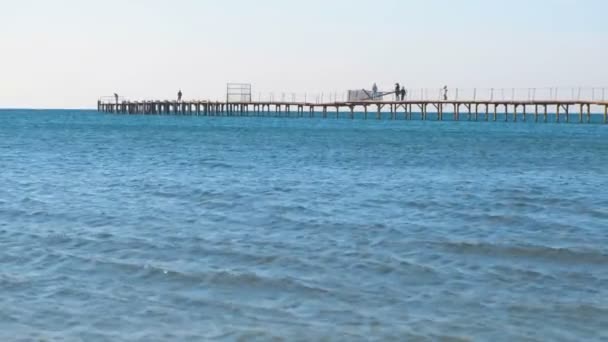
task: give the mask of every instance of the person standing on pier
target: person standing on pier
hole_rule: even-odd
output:
[[[374,83],[372,89],[372,100],[375,100],[377,96],[378,92],[378,88],[376,84],[377,83]]]
[[[407,96],[407,92],[404,86],[403,88],[402,86],[400,94],[401,96],[401,101],[403,102],[405,99],[406,94]]]
[[[115,101],[118,106],[119,99],[119,95],[116,93],[114,93]]]
[[[400,91],[400,87],[399,83],[396,83],[395,88],[395,95],[396,101],[399,101]]]
[[[448,99],[448,89],[447,85],[445,85],[442,90],[443,90],[443,97],[444,101],[447,101]]]
[[[182,93],[181,89],[179,90],[177,96],[178,94],[178,102],[181,102],[182,98]]]

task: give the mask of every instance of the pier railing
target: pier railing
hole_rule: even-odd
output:
[[[447,96],[448,101],[492,102],[499,101],[599,101],[604,102],[608,101],[608,88],[596,87],[543,87],[539,88],[448,88],[447,93],[441,88],[406,88],[406,95],[404,100],[411,101],[444,101]],[[348,93],[339,91],[329,91],[312,93],[302,92],[260,92],[252,94],[252,103],[310,103],[315,104],[348,102]],[[389,94],[369,101],[374,102],[391,102],[396,100],[394,91],[387,90],[379,92]]]
[[[542,88],[448,88],[447,93],[441,88],[408,88],[404,101],[446,101],[459,101],[482,102],[526,101],[530,102],[541,101],[583,101],[608,102],[608,88],[596,87],[546,87]],[[250,103],[266,103],[319,104],[344,103],[349,101],[347,91],[328,91],[326,92],[260,92],[252,94]],[[380,92],[389,94],[369,101],[371,102],[391,102],[396,100],[395,94],[389,90]],[[108,96],[99,98],[100,103],[119,103],[130,102],[126,97],[119,97],[117,102],[115,97]],[[171,101],[176,101],[176,99],[151,99],[147,100],[141,100],[138,102]],[[214,102],[225,102],[227,99],[219,99]],[[189,99],[188,101],[205,101],[201,100]]]

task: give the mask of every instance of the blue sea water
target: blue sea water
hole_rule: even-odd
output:
[[[572,341],[608,339],[608,125],[597,124],[403,121],[376,120],[141,116],[117,116],[88,111],[46,111],[0,110],[0,341],[89,341],[318,340]]]

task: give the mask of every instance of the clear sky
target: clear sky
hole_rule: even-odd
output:
[[[0,0],[0,107],[49,108],[93,108],[98,97],[116,92],[132,99],[172,99],[180,87],[185,98],[218,99],[223,97],[227,81],[253,83],[254,92],[315,92],[367,88],[374,82],[387,89],[397,81],[413,88],[436,88],[448,83],[452,87],[532,87],[563,86],[608,87],[608,0],[311,0],[301,1],[278,0]]]

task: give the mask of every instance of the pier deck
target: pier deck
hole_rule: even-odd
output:
[[[338,118],[343,111],[347,117],[354,118],[356,110],[360,110],[366,120],[370,113],[378,119],[383,118],[382,113],[390,113],[390,119],[412,119],[414,112],[421,120],[434,119],[440,121],[444,119],[444,113],[450,113],[455,121],[459,121],[462,115],[466,115],[468,120],[498,121],[499,114],[506,121],[518,121],[518,117],[525,121],[532,116],[537,123],[541,118],[543,122],[564,120],[569,123],[572,116],[577,116],[580,123],[591,123],[594,115],[603,115],[603,122],[608,124],[608,101],[548,101],[544,100],[512,101],[484,101],[434,100],[332,102],[319,103],[303,102],[232,102],[198,101],[128,101],[116,102],[99,100],[97,104],[98,111],[106,113],[160,115],[239,116],[279,116],[314,117],[318,115],[327,119],[330,111]],[[591,106],[603,109],[603,113],[592,113]]]

